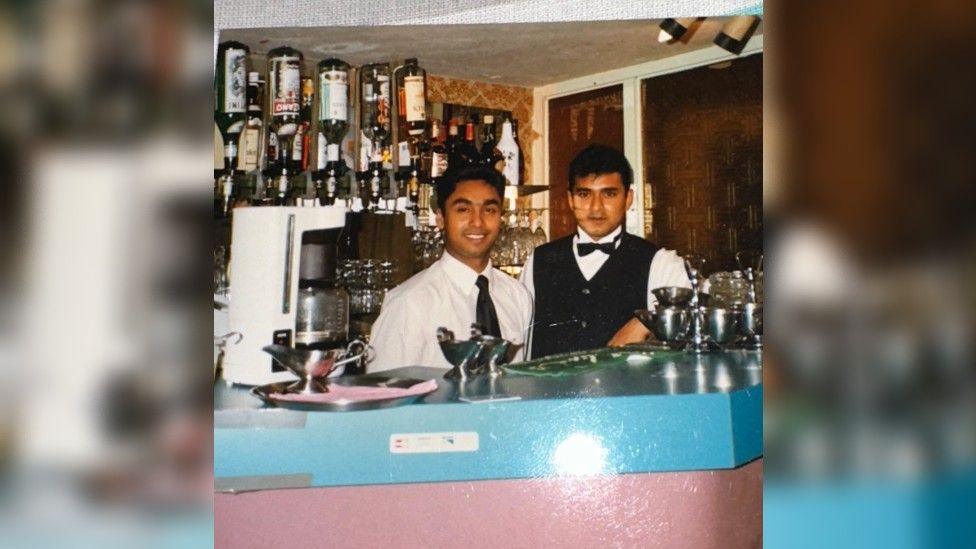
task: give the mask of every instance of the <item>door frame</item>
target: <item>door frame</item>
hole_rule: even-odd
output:
[[[532,181],[549,186],[549,100],[615,85],[623,85],[624,153],[634,170],[634,202],[627,214],[626,228],[629,233],[643,236],[645,222],[644,199],[644,172],[642,128],[643,116],[641,82],[645,79],[692,69],[763,52],[763,34],[751,39],[740,55],[735,55],[715,45],[662,59],[567,80],[539,87],[533,88],[533,127],[542,129],[542,138],[532,141],[533,159],[542,159],[533,162]],[[534,195],[532,204],[533,208],[546,208],[543,226],[549,229],[549,201],[563,199],[559,197],[551,198],[547,192]]]

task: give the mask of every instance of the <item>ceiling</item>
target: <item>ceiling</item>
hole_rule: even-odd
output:
[[[421,66],[431,74],[456,78],[528,87],[536,87],[591,74],[665,58],[710,46],[713,39],[727,18],[708,18],[680,42],[662,44],[657,41],[659,20],[640,20],[507,24],[441,25],[242,29],[221,31],[220,40],[237,40],[248,45],[254,54],[263,56],[268,50],[281,45],[289,45],[302,51],[306,58],[315,61],[334,56],[344,60],[354,66],[385,61],[401,63],[404,58],[417,57]],[[762,34],[762,24],[755,34]]]

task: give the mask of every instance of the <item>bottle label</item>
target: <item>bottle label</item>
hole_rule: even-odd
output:
[[[431,177],[434,178],[443,176],[448,167],[448,159],[446,154],[442,153],[436,153],[432,153]]]
[[[365,171],[369,163],[371,157],[372,141],[368,139],[364,132],[360,131],[360,155],[358,171]]]
[[[422,76],[406,76],[404,80],[405,103],[406,109],[406,118],[407,122],[411,122],[424,121],[426,118],[424,80]]]
[[[246,95],[247,84],[246,63],[246,52],[242,49],[231,48],[226,51],[225,58],[224,102],[223,109],[225,113],[245,113],[247,108]]]
[[[347,121],[348,117],[348,74],[344,71],[326,71],[320,74],[320,95],[319,120],[336,120]]]
[[[405,167],[410,165],[411,158],[410,157],[410,149],[408,141],[401,141],[398,145],[398,166]]]
[[[304,141],[303,137],[304,131],[304,125],[300,125],[297,129],[293,140],[292,151],[292,160],[297,162],[302,160],[303,154],[303,147]]]
[[[328,162],[335,162],[339,161],[339,144],[328,144],[326,148],[326,154]]]
[[[258,152],[259,148],[259,140],[260,134],[257,128],[248,128],[243,132],[241,149],[243,150],[243,154],[239,163],[239,167],[242,171],[249,172],[257,169],[259,156]]]
[[[324,169],[327,161],[327,142],[323,133],[319,131],[317,141],[317,165],[319,170]]]
[[[301,81],[300,74],[300,63],[298,57],[280,57],[272,60],[272,91],[273,95],[272,112],[274,116],[298,115],[300,108]]]
[[[519,151],[516,149],[510,149],[499,151],[503,154],[504,164],[501,170],[505,178],[508,185],[514,185],[516,186],[520,184],[519,177]]]
[[[376,119],[379,124],[385,127],[389,124],[390,118],[390,90],[389,77],[385,75],[381,75],[376,78],[379,85],[379,96],[377,106],[377,115]]]

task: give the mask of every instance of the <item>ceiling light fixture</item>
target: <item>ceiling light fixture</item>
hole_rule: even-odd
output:
[[[761,20],[758,16],[748,15],[734,17],[728,21],[716,37],[714,43],[733,54],[739,55],[757,28]]]
[[[661,30],[658,36],[658,42],[663,43],[679,39],[687,32],[689,28],[698,18],[696,17],[686,17],[684,18],[668,18],[663,20],[659,25]]]

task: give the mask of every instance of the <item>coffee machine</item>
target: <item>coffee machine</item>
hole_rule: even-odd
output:
[[[234,210],[231,236],[229,330],[241,334],[240,342],[227,346],[223,364],[223,378],[229,384],[257,385],[297,379],[295,375],[287,371],[261,349],[268,345],[324,347],[345,345],[347,335],[341,328],[327,329],[317,326],[313,332],[307,317],[309,300],[314,300],[315,284],[324,284],[331,288],[334,281],[336,244],[346,221],[346,207],[337,205],[324,207],[241,207]],[[331,326],[342,326],[343,317],[348,331],[348,299],[344,311],[340,307],[330,312]]]

